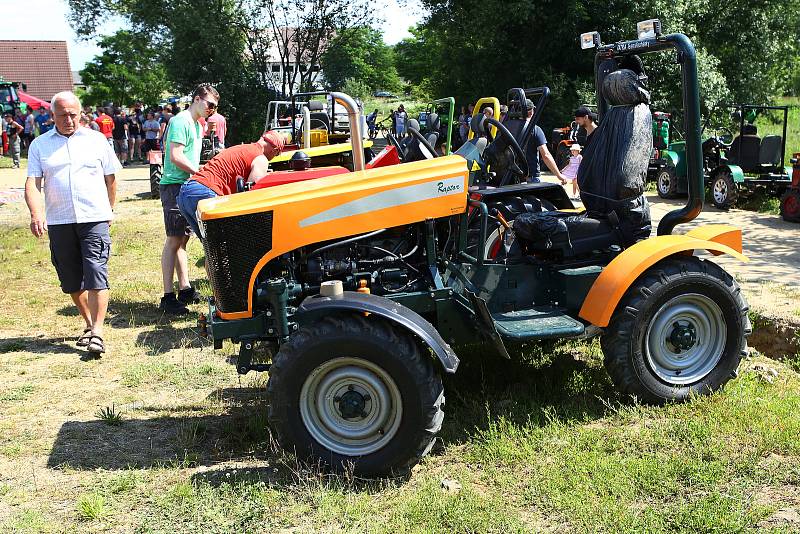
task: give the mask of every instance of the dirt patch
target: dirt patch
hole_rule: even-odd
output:
[[[787,485],[783,486],[765,486],[758,491],[755,496],[755,501],[762,505],[771,507],[779,506],[779,509],[774,512],[768,517],[757,524],[757,528],[765,529],[769,528],[776,529],[780,529],[787,528],[792,530],[800,528],[800,488],[792,485]]]

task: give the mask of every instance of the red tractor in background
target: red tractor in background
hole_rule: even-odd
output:
[[[781,197],[780,206],[780,212],[783,219],[789,222],[800,222],[800,152],[794,153],[790,161],[793,167],[791,183]]]

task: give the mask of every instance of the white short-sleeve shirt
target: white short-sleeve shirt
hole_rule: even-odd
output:
[[[33,141],[29,149],[27,176],[32,177],[42,177],[47,224],[50,225],[110,221],[113,217],[104,176],[114,174],[122,167],[104,135],[89,128],[79,127],[70,137],[64,137],[54,128]]]

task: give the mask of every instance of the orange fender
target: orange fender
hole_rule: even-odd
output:
[[[623,296],[632,283],[646,270],[659,261],[671,255],[698,250],[707,250],[716,255],[728,254],[746,262],[750,260],[741,253],[741,230],[728,225],[710,225],[694,229],[685,235],[669,235],[653,237],[639,242],[622,252],[605,267],[592,286],[585,299],[579,314],[581,318],[599,327],[607,327],[612,315]]]

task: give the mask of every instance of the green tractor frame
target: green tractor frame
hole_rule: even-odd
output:
[[[739,129],[737,136],[723,129],[724,135],[706,137],[702,143],[704,176],[711,202],[716,208],[726,210],[735,205],[738,197],[761,188],[773,196],[781,196],[791,182],[790,176],[791,168],[784,165],[784,158],[789,107],[745,104],[729,105],[734,111],[732,115],[738,117]],[[657,151],[659,156],[651,165],[659,196],[668,199],[687,195],[686,144],[683,140],[669,143],[669,149]],[[769,135],[759,138],[756,127],[747,121],[745,117],[776,110],[782,114],[782,135]]]
[[[219,349],[227,339],[239,344],[237,372],[268,371],[269,421],[279,443],[298,457],[364,475],[405,474],[430,450],[443,421],[445,394],[441,375],[457,372],[460,348],[481,344],[508,358],[529,342],[599,337],[609,375],[621,392],[649,403],[679,401],[716,391],[736,374],[750,332],[747,305],[734,279],[715,263],[692,255],[699,249],[741,258],[741,231],[726,225],[700,226],[681,236],[672,229],[695,218],[704,204],[696,50],[686,35],[661,33],[658,21],[650,20],[635,40],[601,45],[598,33],[581,35],[582,48],[598,47],[595,59],[599,113],[620,116],[604,95],[603,78],[617,73],[600,69],[643,53],[674,51],[681,63],[685,109],[688,204],[663,216],[656,236],[633,241],[622,238],[617,215],[579,214],[559,184],[521,182],[481,189],[488,167],[515,169],[525,175],[524,153],[505,123],[478,116],[471,122],[476,136],[453,155],[373,169],[357,164],[354,172],[201,201],[198,211],[206,255],[206,268],[214,295],[199,325]],[[524,214],[529,220],[562,221],[568,231],[562,240],[525,238],[518,223]],[[358,121],[356,104],[345,94],[332,95],[352,112],[351,121]],[[484,149],[476,139],[490,126],[497,129],[493,141]],[[503,233],[499,250],[487,251],[494,231]],[[481,352],[473,349],[460,352],[461,357],[481,358]],[[536,127],[533,119],[526,124],[522,139]],[[362,147],[354,137],[354,152]]]

